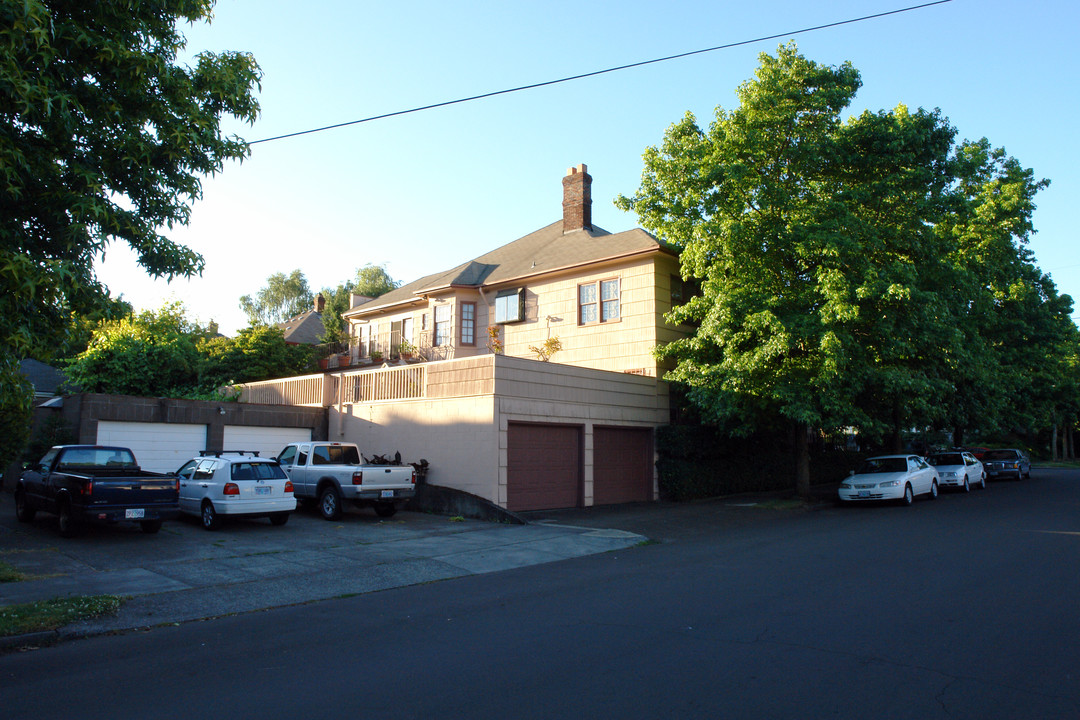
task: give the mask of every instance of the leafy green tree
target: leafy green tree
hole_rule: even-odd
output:
[[[106,321],[98,327],[88,348],[68,364],[66,371],[69,378],[85,392],[108,393],[150,396],[181,397],[197,388],[199,381],[200,359],[198,344],[205,334],[204,329],[188,320],[182,302],[175,301],[156,311],[147,311],[116,321]]]
[[[312,350],[311,346],[299,346],[286,344],[282,330],[276,327],[257,326],[241,330],[236,338],[215,337],[202,340],[198,348],[202,358],[200,377],[200,387],[205,393],[222,386],[301,374],[307,370],[311,362]]]
[[[93,272],[93,259],[102,255],[110,242],[121,240],[133,249],[145,270],[154,277],[190,276],[203,270],[203,257],[163,235],[160,229],[188,222],[191,204],[201,196],[201,176],[219,172],[227,160],[244,158],[249,149],[242,139],[221,134],[220,121],[225,113],[251,123],[259,110],[253,94],[261,73],[250,54],[231,52],[199,55],[194,67],[177,64],[176,58],[185,41],[178,28],[180,22],[210,19],[213,0],[162,0],[152,3],[69,0],[29,0],[0,4],[0,413],[27,411],[33,395],[17,376],[17,357],[50,358],[73,318],[99,311],[107,294]]]
[[[797,489],[809,492],[808,430],[854,426],[870,437],[891,437],[895,448],[902,429],[952,422],[974,409],[948,405],[947,397],[959,388],[971,393],[1004,361],[994,349],[1002,343],[964,325],[981,303],[995,303],[993,291],[976,292],[988,282],[965,258],[960,236],[973,230],[972,217],[958,215],[958,205],[982,218],[986,210],[958,202],[961,151],[953,155],[954,131],[938,113],[898,108],[840,119],[861,84],[857,71],[848,64],[827,68],[800,56],[793,44],[780,47],[776,57],[763,54],[755,79],[740,86],[736,111],[717,109],[715,121],[704,132],[691,114],[667,130],[662,146],[646,149],[642,185],[633,197],[619,197],[619,206],[636,211],[645,227],[681,250],[683,275],[701,280],[702,293],[671,313],[671,321],[697,325],[695,334],[659,349],[659,355],[676,361],[669,378],[683,384],[705,418],[721,423],[733,433],[749,434],[764,418],[778,415],[795,425]],[[1014,202],[998,220],[1024,224],[1024,210]],[[1014,231],[1003,236],[1015,260]]]
[[[251,325],[269,325],[279,323],[304,312],[312,307],[314,299],[306,278],[300,270],[293,270],[289,275],[279,272],[268,277],[266,286],[257,293],[254,299],[248,295],[240,297],[240,306],[247,316]]]
[[[323,342],[341,342],[348,332],[341,314],[350,309],[350,294],[357,294],[373,298],[378,297],[398,287],[399,283],[393,280],[386,271],[385,267],[369,264],[358,269],[355,279],[350,280],[333,289],[325,288],[322,292],[326,302],[322,317],[324,328]]]

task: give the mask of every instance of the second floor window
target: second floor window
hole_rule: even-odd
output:
[[[616,321],[621,318],[620,305],[620,280],[617,278],[579,285],[579,324],[587,324]]]
[[[434,310],[434,333],[433,342],[434,346],[441,346],[450,344],[451,316],[451,306],[448,304],[436,306]]]
[[[460,345],[475,345],[476,313],[476,302],[464,302],[460,304],[461,321],[460,334]]]

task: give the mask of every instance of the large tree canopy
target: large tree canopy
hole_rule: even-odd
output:
[[[314,299],[306,278],[300,270],[293,270],[289,275],[279,272],[268,277],[266,286],[261,289],[254,298],[246,294],[240,298],[240,306],[247,316],[250,325],[269,325],[279,323],[306,311],[312,307]]]
[[[619,197],[619,206],[636,211],[645,227],[680,250],[684,276],[700,279],[703,292],[672,312],[672,321],[696,325],[696,333],[659,350],[677,363],[669,377],[688,387],[690,399],[710,417],[737,432],[751,429],[756,413],[776,414],[797,426],[797,487],[808,493],[807,429],[854,426],[870,436],[899,438],[900,428],[967,422],[971,408],[951,399],[995,379],[1009,318],[1027,306],[1060,321],[1062,306],[1045,303],[1056,295],[1031,278],[1033,267],[1025,250],[1035,192],[1045,184],[984,143],[953,145],[955,132],[938,113],[904,108],[841,118],[862,82],[850,63],[830,68],[805,59],[792,44],[779,48],[776,58],[763,53],[755,79],[738,88],[740,106],[731,112],[720,109],[706,132],[690,114],[667,130],[662,146],[646,149],[642,185],[633,197]]]
[[[324,328],[324,342],[340,342],[345,339],[347,332],[342,314],[350,309],[350,295],[356,294],[373,298],[378,297],[398,287],[398,283],[391,278],[383,266],[368,264],[357,270],[356,277],[339,285],[334,289],[326,288],[322,290],[326,303],[322,317]]]
[[[261,72],[249,53],[200,54],[193,68],[176,62],[184,41],[177,24],[210,19],[213,0],[158,0],[152,3],[72,0],[27,0],[0,4],[0,404],[27,408],[31,397],[15,378],[16,357],[48,357],[73,316],[97,313],[106,294],[94,275],[93,263],[114,240],[129,244],[150,276],[170,278],[200,273],[204,262],[200,255],[166,237],[162,231],[188,220],[191,204],[200,197],[202,176],[220,171],[226,160],[243,158],[249,149],[242,139],[222,134],[219,123],[226,113],[251,123],[259,110],[253,94]]]

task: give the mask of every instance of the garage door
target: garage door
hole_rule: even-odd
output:
[[[581,490],[581,444],[582,428],[578,426],[544,425],[509,423],[508,430],[507,508],[514,511],[519,511],[575,507],[580,504]]]
[[[594,427],[593,503],[599,505],[652,500],[653,460],[652,430],[637,428],[612,428]]]
[[[206,448],[207,426],[203,424],[153,423],[98,421],[97,444],[127,447],[131,449],[142,468],[157,472],[175,472],[180,466]]]
[[[224,429],[223,447],[227,450],[245,450],[258,451],[261,457],[275,457],[288,444],[294,442],[307,442],[311,440],[311,428],[288,428],[261,426],[232,426],[226,425]]]

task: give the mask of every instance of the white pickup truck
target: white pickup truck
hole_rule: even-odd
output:
[[[414,497],[417,477],[415,468],[408,465],[363,464],[356,444],[333,442],[307,442],[288,444],[276,458],[291,480],[296,498],[306,504],[316,501],[321,515],[329,521],[340,517],[344,500],[352,501],[357,507],[372,506],[379,517],[391,517],[409,498]]]

